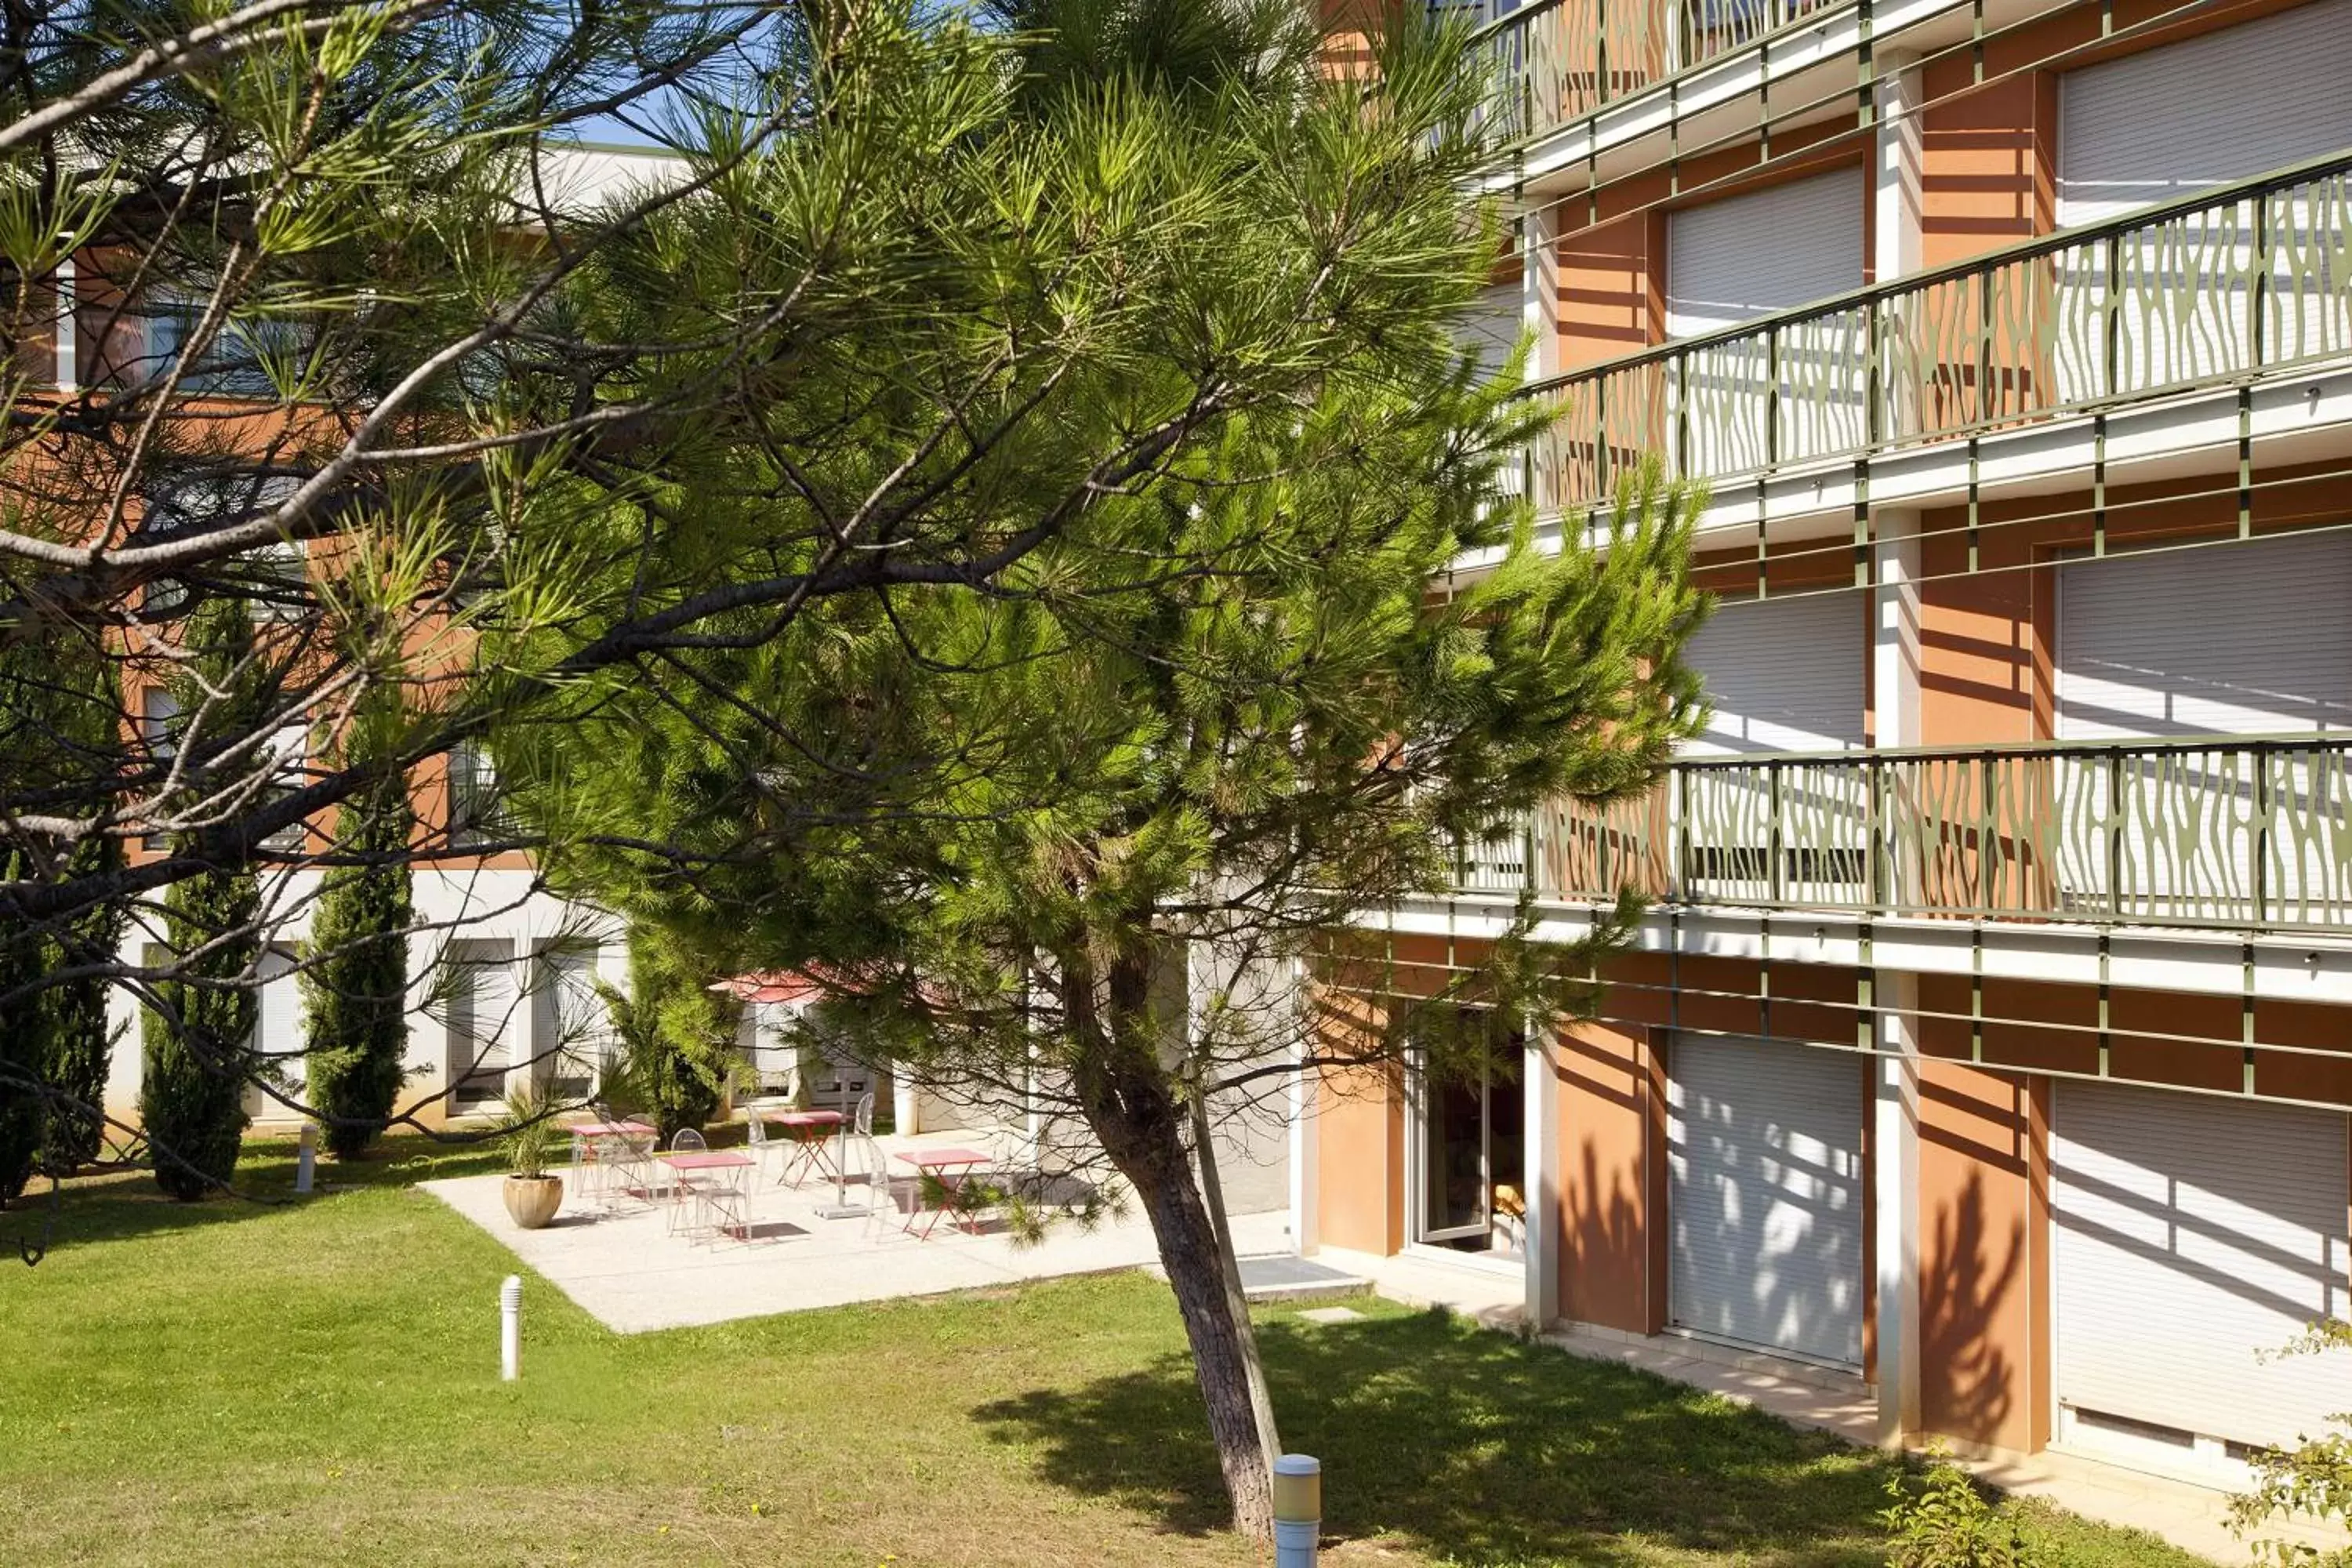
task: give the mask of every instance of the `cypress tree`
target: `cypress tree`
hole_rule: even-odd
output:
[[[0,1205],[18,1197],[32,1176],[42,1135],[44,1113],[40,1087],[46,1077],[45,1022],[37,991],[31,989],[39,973],[41,943],[35,935],[9,927],[0,929],[0,999],[16,992],[13,1000],[0,1000]],[[0,878],[16,878],[25,858],[19,852],[0,852]]]
[[[48,1079],[58,1095],[51,1100],[43,1156],[49,1167],[63,1172],[96,1160],[103,1144],[103,1104],[113,1047],[120,1033],[107,1016],[110,984],[103,975],[88,975],[56,983],[43,992]],[[94,906],[70,922],[64,942],[50,944],[58,967],[99,962],[120,950],[128,916],[122,904],[110,901]],[[101,835],[87,841],[69,864],[69,876],[98,876],[120,867],[123,858],[121,838]]]
[[[101,973],[58,979],[61,973],[112,959],[121,941],[126,915],[122,902],[108,900],[51,922],[13,922],[0,941],[0,994],[17,993],[0,1006],[0,1200],[16,1197],[37,1169],[67,1170],[95,1156],[111,1037],[106,1016],[109,983]],[[62,630],[0,650],[0,755],[7,759],[12,778],[36,790],[56,786],[93,765],[116,766],[121,752],[121,699],[111,660],[100,647]],[[121,840],[101,828],[84,837],[65,854],[61,879],[70,883],[102,877],[121,865]],[[49,879],[61,874],[54,858],[63,846],[26,832],[0,855],[0,879]]]
[[[258,955],[258,941],[237,933],[250,931],[260,905],[257,879],[248,869],[205,870],[173,887],[165,898],[165,942],[176,955],[194,954],[155,987],[163,1008],[144,1015],[141,1114],[160,1188],[178,1201],[202,1198],[232,1177],[247,1119],[244,1100],[251,1035],[259,1012],[251,966]]]
[[[250,1039],[258,1015],[257,968],[263,942],[258,880],[249,863],[221,863],[173,885],[164,897],[164,941],[174,956],[170,977],[154,984],[159,1004],[143,1019],[143,1066],[140,1108],[159,1187],[180,1202],[199,1199],[232,1178],[247,1118],[243,1092],[252,1070]],[[187,646],[195,655],[177,693],[182,713],[201,715],[181,743],[196,755],[185,772],[197,791],[226,781],[210,779],[200,757],[224,742],[246,738],[266,715],[268,695],[253,674],[253,627],[249,608],[241,599],[219,598],[204,603],[188,619]],[[196,847],[184,835],[177,850]]]
[[[306,1002],[305,1058],[311,1101],[329,1152],[342,1159],[361,1153],[383,1131],[402,1085],[408,1029],[405,1005],[412,902],[411,874],[405,855],[413,816],[405,777],[393,770],[347,806],[343,848],[360,862],[328,877],[313,922],[312,960],[300,980]]]

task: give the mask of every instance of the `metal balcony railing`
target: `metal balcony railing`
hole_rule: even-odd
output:
[[[1570,901],[1609,901],[1625,888],[1654,902],[1980,920],[2181,926],[2237,931],[2352,930],[2352,737],[2197,739],[1693,759],[1674,763],[1649,795],[1601,808],[1557,802],[1455,848],[1458,890]]]
[[[1524,5],[1509,0],[1474,0],[1465,8],[1481,23],[1471,43],[1474,56],[1486,67],[1493,88],[1487,128],[1498,144],[1509,145],[1538,137],[1680,72],[1739,48],[1806,18],[1852,4],[1853,0],[1536,0]]]
[[[1672,476],[1718,481],[1906,444],[1962,437],[2207,386],[2352,353],[2352,153],[2337,153],[2272,174],[2150,207],[2111,222],[2063,230],[1971,260],[1660,346],[1535,384],[1526,394],[1555,402],[1560,417],[1528,456],[1525,482],[1540,510],[1558,513],[1605,500],[1619,477],[1654,455]]]

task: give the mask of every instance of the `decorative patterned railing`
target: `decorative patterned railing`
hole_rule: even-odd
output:
[[[1579,901],[1612,900],[1624,889],[1653,901],[1910,916],[2188,926],[2240,931],[2352,930],[2352,737],[2155,741],[1694,759],[1675,763],[1652,794],[1603,808],[1558,802],[1456,849],[1460,890]]]
[[[1482,23],[1473,37],[1472,51],[1487,68],[1492,87],[1488,129],[1497,142],[1507,145],[1541,135],[1686,69],[1745,47],[1780,29],[1853,0],[1538,0],[1522,5],[1507,0],[1471,0],[1465,9]]]
[[[2254,180],[2145,209],[2116,221],[2058,232],[1967,262],[1658,347],[1536,384],[1528,395],[1554,401],[1560,416],[1528,459],[1538,507],[1552,512],[1601,501],[1625,472],[1654,455],[1672,476],[1718,480],[1912,442],[1955,437],[2207,385],[2238,382],[2273,369],[2352,353],[2352,154],[2339,153]]]

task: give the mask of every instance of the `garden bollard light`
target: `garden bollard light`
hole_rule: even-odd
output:
[[[317,1131],[316,1124],[305,1121],[299,1131],[298,1163],[295,1190],[298,1194],[306,1194],[312,1192]]]
[[[504,1280],[500,1294],[501,1321],[501,1381],[516,1381],[519,1376],[520,1327],[522,1283],[519,1276],[509,1276]]]
[[[1279,1456],[1273,1464],[1273,1510],[1275,1520],[1276,1568],[1317,1568],[1321,1517],[1321,1468],[1319,1459],[1300,1453]]]

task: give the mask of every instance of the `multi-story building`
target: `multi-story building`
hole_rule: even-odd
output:
[[[595,980],[623,981],[625,962],[618,923],[602,911],[551,895],[497,818],[495,782],[482,752],[465,746],[417,771],[411,794],[429,853],[414,868],[407,1077],[397,1108],[427,1127],[498,1112],[510,1089],[528,1079],[564,1094],[586,1096],[612,1044]],[[251,1047],[277,1083],[248,1088],[247,1106],[257,1127],[287,1131],[303,1121],[306,1035],[300,970],[323,873],[307,858],[325,849],[333,823],[324,818],[279,837],[278,869],[260,868],[268,936]],[[29,352],[55,359],[26,373],[62,390],[126,384],[157,376],[178,358],[188,310],[171,300],[125,302],[98,280],[116,269],[88,265],[62,274],[68,291],[57,331]],[[586,210],[675,174],[677,161],[638,149],[584,146],[551,151],[540,172],[546,200]],[[191,368],[184,409],[227,426],[242,421],[260,442],[287,417],[266,377]],[[122,1032],[111,1058],[106,1110],[120,1122],[136,1123],[142,1068],[139,997],[119,987],[110,1005]],[[174,744],[178,712],[161,674],[131,662],[124,701],[153,755]],[[223,504],[203,486],[181,484],[170,492],[135,496],[132,513],[142,530],[201,520]],[[279,737],[277,762],[294,778],[331,738],[322,725],[292,725]],[[154,966],[167,957],[158,920],[135,920],[125,943],[128,962]],[[283,571],[297,581],[310,569],[304,546],[281,545]],[[159,834],[131,848],[133,860],[163,854],[167,840]],[[147,603],[184,591],[167,580],[146,588]],[[286,610],[257,595],[254,614],[265,623]]]
[[[1648,459],[1706,488],[1696,547],[1720,606],[1690,647],[1714,720],[1646,800],[1600,815],[1564,804],[1463,855],[1453,895],[1377,915],[1402,990],[1472,965],[1530,889],[1548,932],[1572,938],[1621,885],[1653,900],[1591,1022],[1498,1020],[1509,1061],[1483,1087],[1326,1085],[1294,1132],[1294,1219],[1305,1246],[1438,1257],[1519,1279],[1530,1317],[1775,1355],[1875,1389],[1884,1435],[2020,1453],[2056,1445],[2209,1478],[2352,1406],[2352,1358],[2263,1359],[2352,1295],[2352,0],[2194,4],[2166,0],[1534,0],[1493,19],[1475,46],[1496,71],[1495,192],[1518,223],[1519,278],[1494,296],[1500,333],[1533,333],[1532,386],[1562,417],[1524,473],[1549,528],[1600,536],[1617,482]]]

